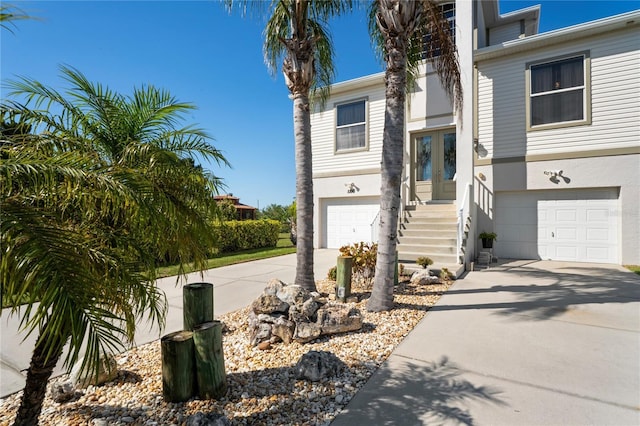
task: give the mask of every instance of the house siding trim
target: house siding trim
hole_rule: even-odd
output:
[[[519,162],[553,161],[560,160],[585,158],[602,157],[640,154],[640,146],[636,147],[629,147],[575,152],[558,153],[542,154],[513,157],[502,158],[482,159],[476,158],[474,165],[479,166],[508,163]]]

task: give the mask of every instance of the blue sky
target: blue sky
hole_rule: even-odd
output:
[[[232,165],[231,169],[203,164],[225,180],[227,191],[241,198],[241,202],[262,208],[271,203],[289,205],[295,195],[295,172],[291,101],[281,75],[269,75],[262,56],[262,37],[263,21],[228,14],[219,3],[208,1],[43,1],[11,1],[39,20],[18,22],[13,34],[3,29],[0,33],[1,53],[0,77],[4,80],[25,75],[58,88],[65,87],[59,77],[58,65],[65,64],[78,68],[92,81],[100,82],[122,93],[130,93],[133,87],[150,84],[167,89],[180,100],[194,103],[199,107],[188,119],[208,131]],[[333,21],[332,31],[336,53],[337,81],[342,81],[381,71],[382,67],[372,54],[364,13],[358,13]],[[501,1],[501,14],[541,3],[540,33],[640,8],[640,1],[522,1]]]

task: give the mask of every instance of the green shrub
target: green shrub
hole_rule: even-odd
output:
[[[351,256],[353,260],[352,269],[352,277],[356,280],[364,280],[367,284],[372,282],[375,272],[378,245],[375,243],[367,243],[361,242],[353,245],[346,245],[340,248],[341,255],[346,256]]]
[[[422,257],[418,257],[416,261],[416,263],[424,268],[426,268],[431,265],[433,264],[433,260],[431,258],[424,256]]]
[[[332,281],[336,281],[337,279],[337,266],[333,266],[335,267],[330,268],[327,275],[327,279],[331,280]]]
[[[217,238],[217,248],[219,252],[230,252],[260,248],[271,247],[276,247],[278,241],[280,226],[280,222],[273,220],[247,220],[243,221],[226,221],[216,226]]]

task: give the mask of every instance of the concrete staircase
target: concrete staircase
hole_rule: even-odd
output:
[[[418,257],[425,256],[431,258],[435,263],[429,268],[438,270],[445,266],[455,277],[462,273],[464,269],[463,265],[459,264],[457,252],[457,216],[456,205],[452,202],[441,202],[407,206],[402,217],[399,229],[398,246],[398,258],[400,263],[404,264],[406,273],[422,267],[414,263]]]

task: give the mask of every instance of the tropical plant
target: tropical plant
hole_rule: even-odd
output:
[[[493,232],[486,232],[484,231],[478,235],[479,239],[488,240],[497,240],[497,234]]]
[[[378,245],[375,243],[369,243],[361,242],[355,244],[342,246],[339,250],[342,256],[350,256],[352,259],[352,275],[355,281],[360,280],[369,285],[375,274]]]
[[[416,263],[422,267],[422,268],[426,268],[431,265],[433,264],[433,260],[431,258],[427,257],[422,257],[422,256],[417,258]]]
[[[385,80],[385,94],[386,100],[381,169],[381,181],[379,246],[373,290],[366,309],[373,311],[390,310],[393,306],[394,276],[398,218],[400,208],[404,145],[405,103],[407,88],[407,77],[414,75],[418,63],[424,58],[431,61],[444,86],[453,97],[456,110],[461,106],[462,98],[459,68],[455,44],[451,36],[449,25],[435,2],[430,0],[378,0],[372,4],[369,15],[369,26],[372,37],[386,65]],[[425,48],[424,42],[427,38],[435,48]]]
[[[293,100],[293,122],[295,142],[296,180],[296,199],[297,207],[296,232],[297,258],[295,283],[311,291],[316,290],[313,268],[313,200],[310,110],[310,95],[317,89],[328,89],[334,74],[332,44],[327,28],[328,19],[351,10],[352,0],[301,0],[241,1],[225,0],[230,9],[235,6],[245,10],[247,5],[267,12],[269,17],[265,30],[264,55],[268,68],[275,73],[281,60],[284,79]]]
[[[218,214],[219,218],[224,221],[230,221],[238,219],[238,212],[232,201],[227,199],[225,199],[217,202]]]
[[[0,6],[0,27],[12,32],[12,27],[15,27],[15,21],[19,20],[34,19],[27,14],[21,9],[11,4],[6,3],[2,3]]]
[[[20,326],[27,334],[38,333],[15,425],[37,424],[49,377],[62,354],[65,343],[70,346],[63,363],[69,369],[79,360],[82,347],[86,351],[81,366],[86,371],[97,374],[100,355],[121,350],[133,340],[136,322],[144,317],[162,327],[166,311],[166,299],[155,283],[158,259],[169,258],[179,264],[181,273],[186,262],[194,262],[201,270],[205,267],[212,234],[213,197],[221,180],[193,164],[195,159],[206,159],[227,165],[226,159],[211,144],[205,132],[191,126],[179,127],[184,115],[194,108],[191,104],[179,102],[167,92],[150,87],[136,88],[131,96],[120,95],[99,84],[90,83],[78,70],[62,66],[62,75],[70,87],[63,93],[27,78],[6,83],[13,100],[3,102],[1,110],[30,132],[3,133],[0,146],[1,236],[0,281],[3,295],[11,302],[10,314],[20,316]]]

